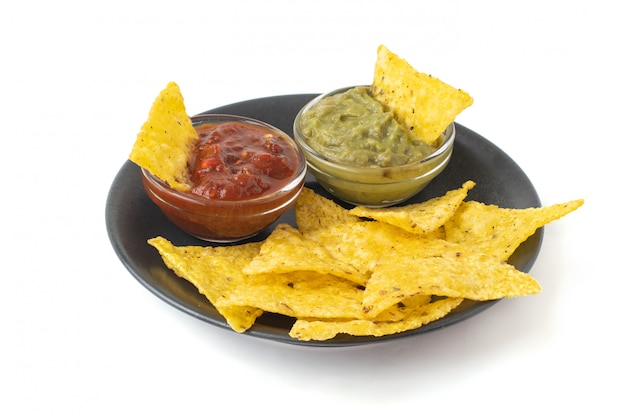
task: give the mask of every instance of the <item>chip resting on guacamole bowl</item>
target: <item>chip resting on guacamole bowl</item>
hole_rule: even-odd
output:
[[[382,45],[378,50],[374,79],[372,85],[357,85],[339,88],[323,94],[308,102],[297,114],[294,123],[294,138],[303,150],[311,173],[323,187],[335,197],[351,204],[370,207],[386,207],[400,203],[417,194],[445,169],[450,159],[456,136],[455,117],[474,101],[469,95],[438,80],[417,71]]]
[[[454,121],[457,115],[462,111],[473,104],[473,98],[466,92],[450,85],[430,75],[415,70],[408,62],[392,52],[382,44],[378,50],[378,55],[375,67],[374,80],[372,84],[372,96],[393,111],[395,115],[409,130],[415,138],[433,145],[447,126]]]

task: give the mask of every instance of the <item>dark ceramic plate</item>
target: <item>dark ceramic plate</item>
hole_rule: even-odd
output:
[[[207,243],[189,236],[170,223],[146,195],[142,187],[139,170],[136,165],[129,161],[122,166],[112,184],[106,204],[106,225],[112,245],[122,262],[135,278],[155,295],[175,307],[197,318],[226,329],[231,329],[205,297],[186,281],[175,276],[163,263],[157,251],[146,243],[147,239],[160,235],[178,245],[207,245]],[[474,180],[477,185],[470,193],[469,199],[511,208],[539,207],[540,200],[531,182],[518,165],[494,144],[463,126],[457,124],[455,146],[449,166],[419,194],[407,203],[416,202],[442,195],[449,190],[457,188],[468,179]],[[485,302],[464,302],[446,317],[415,330],[383,337],[357,337],[340,335],[330,341],[316,342],[303,342],[290,338],[288,333],[294,319],[266,312],[245,335],[263,338],[286,343],[320,346],[345,346],[369,343],[419,335],[446,327],[471,317],[495,304],[498,300]],[[252,117],[269,123],[290,134],[296,113],[316,94],[298,94],[255,99],[224,106],[207,112],[232,114]],[[534,263],[540,249],[543,233],[541,228],[517,249],[509,261],[520,270],[528,272]],[[331,198],[311,177],[307,177],[307,186],[325,196]],[[296,225],[293,209],[277,221]],[[264,233],[250,240],[264,239],[268,233]]]

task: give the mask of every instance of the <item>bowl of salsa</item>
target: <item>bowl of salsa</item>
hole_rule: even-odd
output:
[[[193,126],[198,133],[198,140],[193,144],[189,161],[187,176],[189,191],[179,191],[169,187],[167,183],[150,174],[146,169],[141,169],[143,186],[150,199],[159,207],[169,220],[186,232],[200,239],[215,242],[235,242],[254,236],[270,225],[294,204],[303,187],[307,168],[303,153],[290,136],[275,127],[261,121],[241,116],[214,114],[202,114],[191,118]]]
[[[383,207],[398,204],[417,194],[447,166],[452,152],[456,133],[454,123],[448,126],[433,146],[412,138],[408,130],[394,118],[393,113],[371,96],[369,86],[353,86],[339,89],[319,96],[308,103],[299,111],[294,122],[294,139],[304,153],[309,171],[326,190],[339,199],[351,204],[372,207]]]

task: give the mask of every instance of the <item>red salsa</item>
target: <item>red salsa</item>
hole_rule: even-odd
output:
[[[297,169],[297,155],[295,149],[280,135],[266,128],[239,122],[228,122],[217,124],[204,124],[195,127],[199,135],[199,139],[195,146],[190,168],[191,192],[211,199],[230,200],[245,200],[278,190],[292,179]]]

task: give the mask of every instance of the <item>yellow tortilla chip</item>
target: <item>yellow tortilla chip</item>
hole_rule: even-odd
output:
[[[425,238],[435,240],[445,240],[445,229],[443,225],[436,229],[422,235]]]
[[[473,103],[472,97],[467,93],[451,86],[432,76],[416,71],[409,63],[392,52],[383,45],[378,48],[377,60],[375,66],[374,79],[371,89],[373,97],[393,111],[397,119],[418,139],[432,145],[436,144],[438,139],[448,125],[452,123],[458,114]]]
[[[150,111],[147,119],[141,128],[130,154],[129,159],[163,181],[168,183],[170,187],[182,191],[186,191],[190,188],[187,179],[187,169],[191,146],[198,136],[186,111],[183,98],[178,85],[171,81],[155,100]]]
[[[413,234],[391,225],[375,221],[361,221],[363,222],[341,224],[311,232],[307,237],[323,246],[336,258],[355,267],[359,271],[364,274],[370,274],[377,265],[383,262],[393,263],[406,257],[420,257],[449,255],[454,256],[459,250],[459,245],[442,240]]]
[[[365,312],[375,317],[383,310],[408,297],[416,295],[427,295],[469,299],[481,301],[536,294],[541,291],[541,287],[529,274],[519,271],[513,266],[492,256],[468,253],[457,256],[425,257],[378,265],[373,272],[363,295],[363,304]]]
[[[464,300],[459,298],[438,300],[418,307],[402,320],[393,322],[378,322],[362,319],[341,321],[335,320],[331,321],[298,319],[291,328],[289,335],[294,338],[305,341],[314,340],[321,341],[333,338],[339,334],[346,334],[354,336],[372,336],[379,337],[415,329],[443,317],[459,305]]]
[[[318,229],[322,229],[337,224],[360,222],[360,220],[357,216],[350,214],[348,210],[342,207],[333,201],[324,197],[305,187],[302,190],[295,204],[295,214],[298,230],[305,235],[309,232]]]
[[[462,244],[467,247],[472,247],[475,251],[496,256],[502,260],[507,260],[519,246],[539,228],[572,212],[583,204],[584,200],[581,199],[539,208],[515,209],[505,208],[473,201],[463,202],[454,215],[445,225],[445,234],[448,241]]]
[[[357,284],[335,276],[308,271],[300,271],[292,273],[248,275],[244,281],[239,283],[227,296],[218,300],[217,305],[221,307],[228,306],[253,306],[269,312],[281,314],[292,317],[351,318],[363,318],[362,303],[363,288]]]
[[[385,310],[376,316],[368,320],[375,322],[395,322],[403,320],[413,314],[416,309],[430,303],[432,298],[430,295],[417,295],[412,297],[407,298]]]
[[[459,189],[448,191],[444,196],[433,198],[427,201],[399,207],[373,208],[358,206],[350,210],[349,213],[357,216],[369,218],[399,227],[409,232],[417,234],[424,234],[435,232],[449,220],[453,216],[461,202],[466,198],[468,191],[472,189],[476,184],[472,181],[467,181]]]
[[[216,247],[209,247],[189,246],[177,247],[163,237],[154,237],[147,242],[158,250],[165,264],[178,276],[190,282],[212,303],[235,332],[243,332],[250,328],[258,317],[262,314],[263,310],[244,305],[234,306],[218,306],[217,301],[228,294],[242,282],[246,280],[246,276],[241,271],[242,267],[258,253],[261,243],[252,243],[238,246]]]
[[[259,253],[243,270],[246,274],[277,273],[282,273],[298,271],[313,271],[323,274],[329,274],[344,278],[361,285],[365,284],[368,276],[361,273],[351,265],[333,257],[327,249],[318,243],[306,238],[296,229],[287,224],[279,224],[272,232],[264,242]]]

